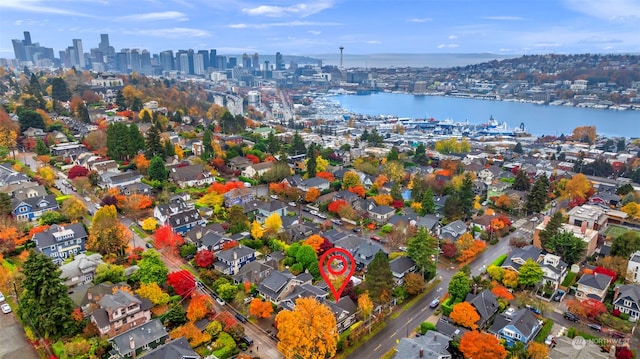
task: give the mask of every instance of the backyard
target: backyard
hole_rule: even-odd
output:
[[[613,238],[611,239],[617,238],[623,234],[629,231],[633,231],[635,230],[622,226],[613,224],[609,224],[604,232],[604,235],[608,238]],[[640,234],[640,231],[635,231],[639,232]]]

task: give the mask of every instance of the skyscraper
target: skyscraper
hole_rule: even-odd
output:
[[[197,75],[204,75],[205,72],[204,59],[203,53],[199,52],[194,54],[193,56],[193,60],[194,74]],[[205,52],[207,55],[208,57],[208,52]]]
[[[210,58],[209,51],[205,50],[199,50],[198,53],[202,55],[203,66],[204,70],[205,70],[211,66],[210,63]],[[195,68],[195,63],[194,66]]]
[[[217,51],[216,49],[212,49],[211,48],[209,57],[210,61],[209,66],[215,69],[217,68]]]
[[[82,40],[80,39],[73,39],[73,47],[75,52],[74,57],[75,55],[75,65],[77,65],[81,68],[85,68],[85,61],[83,49],[82,44]]]
[[[23,45],[26,46],[32,45],[30,33],[29,31],[24,31],[23,34],[24,36]]]
[[[174,64],[174,58],[173,51],[171,50],[165,50],[167,51],[162,51],[160,54],[160,63],[163,71],[171,71],[175,69]]]
[[[280,52],[276,52],[275,59],[275,70],[285,70],[285,65],[283,57],[281,53]]]
[[[259,56],[257,52],[252,55],[252,66],[255,70],[259,70],[260,68]]]
[[[251,63],[251,59],[247,53],[244,53],[242,56],[242,67],[245,69],[249,69],[252,67]]]

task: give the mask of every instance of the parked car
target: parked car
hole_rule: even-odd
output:
[[[0,291],[0,303],[5,301],[5,297]]]
[[[222,306],[226,305],[226,302],[222,299],[216,296],[215,299],[218,304]]]
[[[152,243],[150,242],[146,242],[145,246],[148,248],[154,248]]]
[[[87,196],[85,196],[84,199],[85,201],[90,202],[91,202],[91,198]]]
[[[301,209],[305,212],[309,212],[312,210],[308,209],[310,208],[304,207]]]
[[[270,198],[276,200],[278,199],[278,196],[276,195],[270,195]]]
[[[625,338],[625,334],[617,331],[613,331],[612,333],[611,331],[611,335],[612,337],[620,339]]]
[[[541,314],[541,311],[538,309],[530,305],[526,305],[527,308],[536,314]]]
[[[327,219],[327,216],[325,214],[321,213],[317,213],[316,216],[322,219]]]
[[[251,183],[247,182],[244,182],[243,184],[245,188],[250,188],[252,187]]]
[[[550,346],[553,344],[554,340],[554,339],[553,335],[548,335],[545,340],[544,343],[545,345]]]
[[[351,230],[355,233],[360,233],[361,231],[361,229],[357,227],[356,227]]]
[[[288,205],[292,207],[296,207],[296,203],[294,202],[288,202]]]
[[[253,345],[253,341],[250,337],[245,335],[242,339],[242,341],[248,345],[249,346]]]
[[[570,312],[565,312],[563,316],[564,316],[565,319],[575,322],[578,322],[579,320],[579,318],[574,314]]]
[[[342,225],[342,221],[338,219],[332,219],[331,222],[337,225]]]
[[[436,298],[432,300],[429,306],[431,307],[429,308],[435,308],[440,304],[440,300],[437,298]]]
[[[405,251],[407,251],[407,247],[403,246],[401,246],[397,248],[401,251],[407,252]]]
[[[318,215],[319,213],[319,212],[315,210],[311,210],[310,213],[310,214],[314,215]]]
[[[602,326],[598,324],[592,323],[588,323],[587,326],[592,329],[599,332],[602,331]]]
[[[246,317],[239,313],[238,312],[235,316],[240,322],[245,323],[248,321]]]
[[[0,307],[3,313],[6,314],[11,313],[12,311],[11,307],[7,303],[3,303]]]
[[[557,302],[560,302],[565,293],[564,291],[560,290],[559,289],[555,295],[554,294],[553,300]]]
[[[370,240],[371,239],[375,241],[381,241],[381,238],[380,238],[376,236],[370,236]]]

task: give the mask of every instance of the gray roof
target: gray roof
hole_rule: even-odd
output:
[[[353,252],[361,243],[365,241],[366,240],[362,238],[355,235],[350,235],[346,237],[345,237],[334,242],[335,247],[342,248],[349,250],[351,252]]]
[[[32,211],[48,209],[58,209],[59,207],[54,195],[44,195],[46,196],[41,196],[21,199],[15,198],[12,201],[12,207],[15,211],[16,208],[24,203],[31,207]]]
[[[382,205],[384,206],[377,206],[369,211],[376,214],[385,215],[396,211],[395,210],[393,207]]]
[[[170,216],[167,221],[172,228],[176,228],[190,223],[199,222],[203,221],[203,220],[199,213],[197,209],[194,208],[177,213]]]
[[[581,284],[588,287],[595,288],[599,290],[603,290],[608,287],[612,279],[613,278],[605,274],[599,273],[595,273],[591,274],[584,274],[577,283],[579,285]]]
[[[434,331],[428,331],[424,336],[413,338],[402,338],[396,348],[396,355],[392,358],[401,359],[437,359],[441,356],[448,356],[452,355],[448,351],[450,338],[444,335]]]
[[[123,357],[131,354],[130,342],[131,338],[135,344],[135,348],[137,349],[149,344],[157,340],[161,340],[169,335],[168,334],[165,328],[162,324],[159,319],[154,319],[146,323],[123,333],[110,339],[109,340]]]
[[[508,257],[504,262],[501,267],[506,268],[511,267],[517,271],[520,267],[522,265],[512,260],[516,259],[520,259],[525,262],[527,259],[531,259],[536,262],[541,254],[541,250],[533,246],[529,245],[521,248],[514,248],[511,253]]]
[[[29,198],[28,195],[32,195],[33,193],[37,193],[36,197],[42,197],[47,196],[46,188],[42,185],[38,185],[34,183],[33,185],[29,182],[18,185],[23,187],[19,188],[13,191],[13,196],[18,199],[23,200]]]
[[[324,238],[325,238],[331,242],[334,243],[339,240],[345,238],[351,234],[347,232],[345,232],[339,231],[335,229],[331,229],[331,230],[325,232],[320,235]]]
[[[444,231],[450,231],[459,234],[459,235],[464,233],[467,231],[467,227],[465,223],[459,219],[448,224],[441,229]]]
[[[96,253],[87,256],[87,255],[83,253],[75,256],[74,260],[61,266],[60,267],[61,273],[60,277],[69,279],[77,276],[81,276],[86,273],[88,269],[95,268],[100,264],[104,263],[100,254]]]
[[[497,316],[493,324],[489,330],[490,333],[498,334],[500,330],[508,325],[512,325],[522,334],[527,338],[531,339],[532,336],[537,333],[541,326],[537,318],[533,315],[532,311],[524,308],[515,312],[512,316],[502,315]]]
[[[430,230],[432,230],[439,224],[440,218],[435,216],[436,215],[426,215],[421,217],[417,217],[416,222],[416,226],[419,227],[424,227]]]
[[[413,267],[415,267],[415,264],[413,260],[408,257],[404,256],[399,256],[389,262],[390,269],[394,273],[402,274],[408,271]]]
[[[379,244],[368,240],[363,242],[357,247],[353,253],[353,256],[356,262],[364,265],[368,265],[376,254],[381,251],[384,252],[384,248]]]
[[[211,173],[204,170],[203,164],[195,164],[181,167],[177,167],[171,170],[170,175],[172,179],[176,182],[181,182],[199,180],[209,178],[211,177]]]
[[[156,348],[140,357],[147,359],[197,359],[201,358],[197,353],[193,351],[186,338],[181,337]]]
[[[303,181],[304,186],[308,188],[314,187],[318,187],[322,185],[330,183],[329,182],[329,181],[321,177],[314,177]]]
[[[255,283],[259,283],[259,274],[265,272],[271,272],[274,268],[266,263],[264,263],[257,261],[253,261],[242,266],[239,270],[237,274],[233,275],[234,280],[240,283],[244,282]]]
[[[600,346],[589,340],[585,340],[581,342],[585,345],[576,347],[573,340],[575,340],[564,336],[560,336],[555,338],[556,343],[554,347],[550,349],[548,356],[549,359],[563,359],[567,358],[580,359],[609,359],[609,353],[602,353]]]
[[[640,286],[636,284],[631,284],[629,285],[620,285],[617,287],[618,293],[617,297],[613,304],[616,305],[626,307],[632,309],[636,311],[640,311]],[[625,300],[631,301],[631,305],[629,306],[624,305]]]
[[[14,170],[11,166],[11,164],[0,164],[0,185],[7,185],[16,183],[27,182],[31,181],[29,177],[21,173]]]
[[[251,255],[254,251],[253,249],[245,246],[240,246],[232,248],[217,253],[216,257],[224,260],[228,262],[233,262],[234,258],[234,254],[237,255],[237,258],[240,258]]]
[[[470,303],[476,310],[480,316],[479,325],[481,327],[498,311],[499,307],[496,297],[490,290],[485,290],[480,293],[474,297],[471,293],[467,295],[466,301]]]
[[[451,321],[446,319],[448,317],[441,317],[439,321],[436,324],[436,331],[447,336],[452,339],[460,339],[465,333],[469,331],[468,329],[458,326]]]
[[[290,272],[286,271],[272,271],[268,277],[263,280],[260,284],[258,288],[259,291],[275,299],[282,291],[290,280],[294,278],[294,277]]]
[[[172,214],[177,213],[184,211],[190,207],[180,198],[176,198],[168,203],[160,205],[156,207],[160,213],[164,216],[168,216]]]
[[[57,243],[56,237],[57,233],[61,233],[64,231],[70,231],[73,235],[72,239],[79,239],[87,237],[87,233],[84,227],[81,223],[75,223],[63,226],[55,224],[53,225],[46,231],[35,234],[33,238],[36,243],[38,248],[44,248],[53,245]],[[63,239],[63,241],[70,239],[68,237],[67,239]]]

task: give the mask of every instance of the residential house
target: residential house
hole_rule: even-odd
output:
[[[535,317],[532,311],[526,308],[523,308],[511,314],[503,313],[497,316],[488,332],[495,335],[499,339],[504,340],[508,347],[512,347],[518,342],[522,342],[526,348],[532,340],[533,341],[542,327],[543,322]]]
[[[342,248],[347,250],[353,254],[359,246],[366,241],[368,241],[363,238],[352,234],[349,234],[333,242],[335,247]]]
[[[225,250],[217,253],[216,256],[217,261],[214,263],[214,267],[221,272],[232,276],[238,273],[240,269],[243,266],[255,260],[255,251],[251,248],[240,245],[240,246]]]
[[[488,184],[487,191],[487,201],[491,203],[493,203],[495,199],[501,196],[506,194],[508,189],[511,188],[511,184],[507,182],[497,182],[489,185]]]
[[[76,255],[73,261],[60,266],[61,273],[60,277],[62,278],[64,283],[69,289],[79,285],[90,283],[93,281],[98,265],[103,264],[102,255],[95,253],[90,255],[80,254]]]
[[[254,164],[246,167],[241,173],[241,175],[248,178],[257,179],[261,178],[262,176],[274,166],[274,162],[270,161]]]
[[[237,188],[227,192],[223,195],[224,201],[226,207],[230,207],[234,205],[241,205],[250,202],[254,200],[254,193],[251,189],[245,188]]]
[[[382,205],[384,206],[378,206],[368,211],[370,218],[374,221],[379,224],[385,224],[391,216],[395,213],[395,209],[393,207]]]
[[[564,359],[568,358],[585,359],[607,359],[611,357],[608,353],[603,353],[599,345],[589,340],[581,341],[581,345],[577,346],[575,343],[574,339],[564,336],[555,337],[555,345],[549,350],[548,357],[550,359]]]
[[[231,242],[232,239],[223,234],[211,231],[208,231],[200,238],[193,242],[198,246],[199,250],[203,250],[206,249],[210,251],[216,252],[222,250],[225,243]]]
[[[0,186],[5,186],[13,184],[17,184],[31,182],[31,179],[27,176],[13,169],[11,163],[4,163],[0,165]]]
[[[30,198],[43,197],[48,195],[45,187],[34,182],[28,182],[14,185],[7,186],[13,188],[8,188],[6,193],[9,194],[10,197],[22,200]]]
[[[314,234],[319,234],[320,230],[316,224],[307,222],[302,222],[284,228],[284,232],[291,243],[299,241],[305,239]]]
[[[183,198],[177,197],[170,199],[169,203],[161,205],[157,205],[154,209],[153,215],[158,221],[161,226],[166,223],[169,217],[175,214],[186,211],[193,208],[193,204],[187,204]]]
[[[459,341],[464,334],[470,330],[457,325],[447,317],[440,317],[440,318],[436,324],[436,331],[447,336],[453,340],[457,340]]]
[[[408,257],[404,256],[399,256],[389,262],[389,265],[395,281],[397,285],[402,285],[405,276],[409,273],[416,272],[416,266],[414,261]]]
[[[333,313],[336,320],[337,328],[339,333],[343,332],[353,325],[356,321],[357,306],[349,296],[344,296],[339,299],[337,303],[332,300],[325,300],[324,303],[330,308]]]
[[[194,351],[185,337],[181,337],[159,346],[143,355],[143,359],[199,359],[202,357]]]
[[[289,187],[296,187],[296,188],[305,180],[299,175],[292,175],[294,176],[290,176],[282,180],[282,183],[286,183]]]
[[[585,256],[591,256],[595,251],[597,247],[598,237],[599,235],[597,230],[589,229],[586,222],[582,222],[580,227],[566,223],[562,224],[560,231],[568,232],[577,237],[582,239],[586,244]],[[533,245],[542,250],[542,246],[540,238],[540,232],[544,230],[549,222],[550,218],[551,217],[545,216],[542,222],[536,226],[533,236]]]
[[[87,161],[85,167],[90,171],[96,171],[100,175],[101,175],[107,172],[116,173],[120,173],[117,163],[113,160],[108,159],[104,158],[98,158],[94,160]]]
[[[33,197],[21,199],[17,198],[12,199],[12,213],[15,219],[21,221],[31,221],[36,220],[42,216],[45,212],[58,210],[59,206],[54,195],[46,195],[41,197]]]
[[[442,240],[446,240],[457,241],[463,234],[467,232],[467,226],[462,220],[457,220],[452,222],[441,228],[440,235]]]
[[[285,217],[287,213],[287,204],[281,201],[277,200],[273,200],[265,202],[255,200],[248,203],[243,204],[245,214],[249,214],[254,215],[256,219],[260,222],[264,221],[265,219],[274,214],[278,214],[281,218]]]
[[[37,250],[51,258],[55,264],[62,264],[64,260],[85,251],[85,243],[88,236],[84,227],[80,222],[63,226],[56,224],[50,226],[48,230],[34,234],[32,238]]]
[[[148,322],[151,318],[150,308],[152,307],[152,303],[148,299],[143,299],[124,290],[118,290],[112,294],[104,294],[97,302],[100,308],[91,313],[90,319],[96,326],[101,336],[106,336],[110,338],[136,327],[141,326]]]
[[[70,142],[68,143],[58,144],[50,147],[51,154],[54,156],[61,156],[64,158],[70,158],[75,160],[79,154],[83,153],[87,151],[86,147],[84,145],[77,142]]]
[[[491,225],[491,221],[497,216],[491,215],[482,215],[484,216],[480,216],[473,218],[473,219],[470,226],[471,228],[476,227],[480,228],[481,230],[485,231],[489,230],[489,229]]]
[[[109,339],[113,348],[109,353],[109,359],[129,359],[142,356],[145,352],[149,352],[165,343],[169,336],[162,322],[158,318],[150,321],[143,326],[139,326]],[[180,357],[171,357],[171,359],[176,359]]]
[[[586,228],[598,231],[603,230],[607,225],[608,217],[604,209],[598,206],[585,204],[585,205],[574,207],[568,212],[569,218],[568,223],[577,227],[581,227],[583,223],[586,223]]]
[[[140,183],[143,177],[138,171],[128,171],[123,173],[105,172],[100,177],[100,186],[107,189],[112,188],[117,188],[137,183]]]
[[[372,260],[377,253],[382,251],[384,254],[384,248],[379,244],[368,240],[360,243],[360,244],[355,250],[351,252],[353,256],[356,263],[356,269],[359,270],[365,269]]]
[[[47,134],[43,129],[30,127],[26,130],[22,132],[25,137],[37,139],[44,139],[44,138]]]
[[[595,299],[602,302],[606,296],[610,284],[613,278],[605,274],[599,273],[594,273],[592,274],[585,274],[577,281],[576,299],[583,300],[588,298]]]
[[[169,174],[170,179],[180,188],[193,187],[197,187],[209,185],[214,182],[214,177],[210,172],[205,170],[203,164],[194,164],[185,166],[172,168]]]
[[[631,284],[629,285],[618,285],[615,289],[614,297],[612,302],[615,309],[619,310],[621,313],[625,313],[636,320],[640,319],[640,286],[636,284]]]
[[[499,178],[499,176],[502,171],[503,170],[498,167],[494,165],[493,165],[486,168],[480,170],[477,174],[479,179],[484,183],[487,185],[489,185],[493,183],[495,179]]]
[[[333,196],[332,200],[334,201],[339,200],[343,200],[353,207],[355,203],[356,202],[361,198],[356,194],[347,190],[341,190],[343,191],[336,192]]]
[[[228,166],[234,171],[239,171],[241,172],[246,168],[252,165],[253,164],[250,160],[245,157],[239,156],[233,158],[228,161]]]
[[[238,284],[247,283],[251,283],[257,285],[270,275],[273,270],[278,268],[278,264],[277,261],[271,260],[266,262],[260,261],[254,261],[244,265],[239,270],[233,277],[234,282]]]
[[[449,337],[435,331],[429,331],[424,335],[419,337],[409,338],[402,338],[395,348],[396,354],[391,358],[398,359],[451,359],[452,355],[448,350],[450,341]]]
[[[498,311],[499,307],[496,297],[490,290],[485,290],[475,296],[470,293],[467,295],[466,302],[470,303],[476,310],[480,317],[477,323],[479,328],[485,328],[491,321],[495,316]]]
[[[421,217],[417,217],[416,220],[415,226],[419,228],[420,227],[426,228],[433,236],[440,237],[441,231],[440,218],[434,215],[428,214]]]
[[[296,277],[296,281],[301,283],[292,287],[290,292],[286,296],[278,305],[284,309],[291,310],[295,309],[296,301],[300,298],[313,298],[316,300],[329,306],[329,302],[324,302],[328,295],[328,291],[319,286],[312,285],[309,278],[310,274],[308,273],[303,273]],[[335,302],[331,301],[331,302],[335,304]]]
[[[640,251],[636,251],[636,252],[632,254],[629,260],[627,270],[627,278],[628,280],[636,283],[640,283]]]
[[[266,299],[277,305],[279,305],[293,290],[297,286],[305,284],[311,284],[312,278],[308,273],[302,273],[298,276],[295,276],[288,271],[280,271],[274,270],[259,284],[257,289],[259,294]]]
[[[149,196],[153,194],[153,187],[147,184],[139,182],[141,183],[135,183],[127,185],[121,186],[119,188],[121,194],[128,197],[134,194],[146,195]]]
[[[299,189],[305,192],[312,188],[315,188],[322,192],[322,191],[327,190],[330,188],[330,182],[327,180],[323,178],[319,177],[314,177],[306,180],[303,180],[298,186]]]
[[[540,257],[538,261],[543,272],[543,283],[554,287],[554,290],[557,290],[560,285],[564,280],[567,274],[569,267],[567,263],[563,261],[559,256],[548,253]]]
[[[183,234],[183,238],[188,241],[192,243],[197,244],[201,243],[201,240],[203,236],[210,232],[213,232],[219,234],[225,234],[226,230],[218,223],[214,224],[203,226],[197,226]]]
[[[502,264],[501,267],[505,269],[509,269],[519,273],[519,268],[529,259],[535,261],[533,262],[538,262],[541,255],[541,250],[533,246],[526,246],[521,248],[513,248],[512,251]]]
[[[169,216],[166,222],[172,229],[175,232],[179,234],[183,234],[192,229],[198,226],[203,226],[207,223],[201,216],[197,209],[189,209]]]

